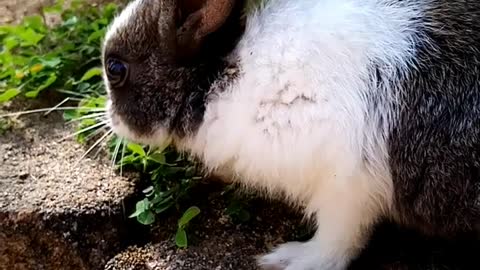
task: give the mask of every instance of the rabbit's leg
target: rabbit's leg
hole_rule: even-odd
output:
[[[263,269],[274,270],[335,270],[346,269],[351,259],[361,250],[369,236],[368,231],[380,214],[378,204],[373,201],[371,196],[357,185],[347,188],[343,185],[330,185],[328,189],[322,191],[310,204],[308,208],[315,213],[317,220],[317,230],[313,238],[306,242],[291,242],[281,245],[269,254],[259,258],[258,263]]]

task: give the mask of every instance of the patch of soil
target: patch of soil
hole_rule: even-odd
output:
[[[74,127],[65,125],[60,113],[53,112],[47,116],[36,114],[10,119],[10,128],[0,135],[0,244],[0,269],[102,269],[108,259],[129,244],[127,233],[135,237],[129,230],[137,225],[125,217],[124,203],[131,204],[131,198],[137,194],[134,174],[123,177],[112,174],[110,164],[105,153],[96,159],[88,157],[77,163],[85,148],[76,142],[73,138],[61,141],[60,139],[74,132]],[[8,110],[49,107],[53,104],[28,101],[30,102],[16,102]]]
[[[125,194],[131,194],[134,190],[134,185],[128,178],[116,176],[112,171],[111,165],[105,152],[98,156],[102,157],[95,160],[87,157],[80,161],[78,160],[85,151],[85,147],[81,145],[72,138],[61,141],[61,139],[75,132],[74,125],[65,125],[60,113],[54,112],[46,116],[40,113],[18,118],[15,120],[13,129],[0,137],[0,161],[2,165],[0,172],[0,211],[6,212],[15,211],[39,211],[43,213],[74,211],[86,212],[90,209],[108,209],[112,203],[117,202],[125,198]]]
[[[179,214],[165,216],[152,230],[151,243],[143,247],[133,246],[113,258],[107,263],[106,270],[117,270],[130,269],[141,270],[145,269],[168,270],[235,269],[256,269],[255,257],[286,241],[299,240],[309,238],[310,228],[301,222],[302,216],[279,201],[267,201],[256,197],[250,198],[244,209],[250,213],[250,219],[245,222],[240,222],[231,218],[225,211],[228,205],[227,197],[221,195],[224,185],[212,183],[201,185],[191,192],[197,197],[191,199],[191,204],[185,203],[185,208],[194,203],[201,209],[201,214],[191,222],[187,230],[189,246],[185,249],[180,249],[175,246],[174,235]]]
[[[226,270],[253,270],[258,269],[255,263],[257,255],[265,254],[278,245],[290,241],[306,241],[313,235],[313,227],[307,223],[303,223],[301,215],[280,201],[268,201],[255,196],[250,200],[246,208],[252,216],[248,222],[238,223],[224,213],[228,203],[221,194],[222,186],[210,183],[202,186],[191,192],[197,196],[191,200],[190,204],[186,203],[185,208],[195,203],[202,211],[198,218],[194,219],[188,228],[189,245],[188,249],[180,249],[175,246],[173,237],[175,233],[178,214],[167,214],[151,229],[152,233],[151,242],[144,246],[132,246],[111,259],[104,270]],[[463,270],[480,269],[478,257],[480,250],[480,239],[475,235],[466,235],[450,241],[442,238],[426,237],[412,230],[405,229],[389,223],[382,223],[376,229],[368,245],[358,258],[349,266],[348,270]]]
[[[39,14],[43,6],[49,5],[54,3],[56,1],[50,0],[37,0],[33,1],[29,0],[0,0],[0,24],[14,23],[18,23],[24,16],[32,14]]]
[[[5,24],[19,23],[22,19],[24,17],[29,15],[42,14],[43,7],[48,6],[55,4],[56,0],[0,0],[0,25]],[[86,0],[93,5],[99,5],[111,2],[114,2],[120,4],[125,4],[129,0]],[[72,1],[70,0],[66,0],[65,3],[67,5]]]

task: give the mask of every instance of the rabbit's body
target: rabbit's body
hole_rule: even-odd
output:
[[[385,218],[420,228],[426,232],[450,234],[474,229],[480,225],[480,23],[480,4],[475,1],[419,0],[402,1],[386,0],[266,0],[263,8],[248,15],[244,32],[228,56],[214,59],[195,68],[175,65],[166,73],[164,63],[155,63],[171,57],[164,52],[151,49],[170,29],[166,27],[149,40],[147,26],[163,20],[171,1],[134,1],[114,25],[106,38],[105,55],[119,55],[118,47],[124,49],[129,66],[148,66],[143,72],[134,71],[121,91],[110,89],[112,124],[117,133],[132,139],[158,145],[171,136],[177,146],[202,158],[209,169],[229,172],[243,183],[285,197],[294,204],[305,206],[306,214],[318,220],[318,229],[313,239],[305,243],[287,243],[258,261],[266,268],[295,270],[306,269],[343,269],[364,245],[373,224]],[[146,51],[142,58],[132,56],[143,47]],[[160,80],[176,79],[174,84]]]
[[[388,146],[390,159],[389,163],[395,191],[395,212],[399,221],[422,228],[426,232],[435,232],[450,236],[456,232],[474,229],[480,230],[480,33],[480,1],[430,1],[434,5],[423,12],[422,21],[417,30],[423,37],[422,42],[415,47],[415,62],[410,65],[408,73],[400,77],[396,91],[401,94],[393,109],[398,116],[389,134]]]

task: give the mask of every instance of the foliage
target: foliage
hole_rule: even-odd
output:
[[[194,162],[188,160],[179,155],[166,143],[161,147],[155,149],[132,143],[123,142],[125,151],[119,160],[119,167],[126,168],[131,167],[146,174],[151,181],[152,185],[143,190],[144,198],[136,203],[135,212],[129,216],[132,218],[136,218],[139,223],[146,225],[150,225],[154,223],[157,215],[161,214],[174,207],[180,210],[180,202],[188,195],[189,191],[201,177]],[[185,229],[189,221],[200,212],[198,207],[191,207],[185,212],[183,217],[179,221],[178,228],[175,239],[177,246],[182,247],[187,247],[187,237]],[[117,144],[113,140],[111,147]]]
[[[177,233],[176,231],[175,241],[177,246],[183,248],[188,246],[187,236],[186,232],[186,228],[190,221],[199,214],[200,214],[200,209],[197,207],[193,206],[186,210],[178,222]]]
[[[234,221],[239,222],[245,222],[249,221],[251,217],[250,212],[246,210],[247,206],[248,206],[246,202],[244,200],[236,199],[238,198],[233,198],[228,205],[226,210],[226,214],[230,216]]]
[[[117,6],[112,3],[100,9],[84,4],[80,1],[74,1],[69,9],[62,9],[63,1],[57,1],[56,5],[45,9],[43,14],[53,14],[62,17],[62,22],[58,25],[50,27],[46,25],[42,16],[38,15],[24,18],[23,22],[18,25],[8,25],[0,26],[0,38],[2,46],[0,52],[0,103],[8,101],[21,94],[28,98],[34,98],[47,89],[56,89],[67,94],[82,98],[89,96],[98,96],[104,94],[104,90],[101,80],[100,58],[101,52],[101,41],[109,24],[117,10]]]
[[[236,184],[231,184],[226,187],[222,193],[224,197],[228,198],[228,204],[225,213],[230,216],[233,222],[241,223],[248,222],[251,218],[251,213],[247,210],[250,206],[250,202],[248,198],[238,196],[235,192],[236,188]]]
[[[166,144],[162,147],[154,149],[131,143],[125,143],[126,149],[124,156],[119,159],[119,166],[125,167],[130,166],[148,175],[151,180],[152,185],[143,191],[145,198],[136,204],[136,211],[130,217],[136,217],[139,222],[146,225],[152,224],[156,219],[150,217],[162,213],[171,207],[178,206],[178,202],[183,198],[194,185],[197,180],[201,179],[197,172],[195,164],[179,155],[170,147]]]

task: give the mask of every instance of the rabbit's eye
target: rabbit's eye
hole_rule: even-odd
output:
[[[110,82],[113,86],[120,86],[124,83],[127,76],[128,69],[127,65],[123,62],[117,59],[113,58],[109,58],[107,61],[106,69],[107,73],[107,76]]]

